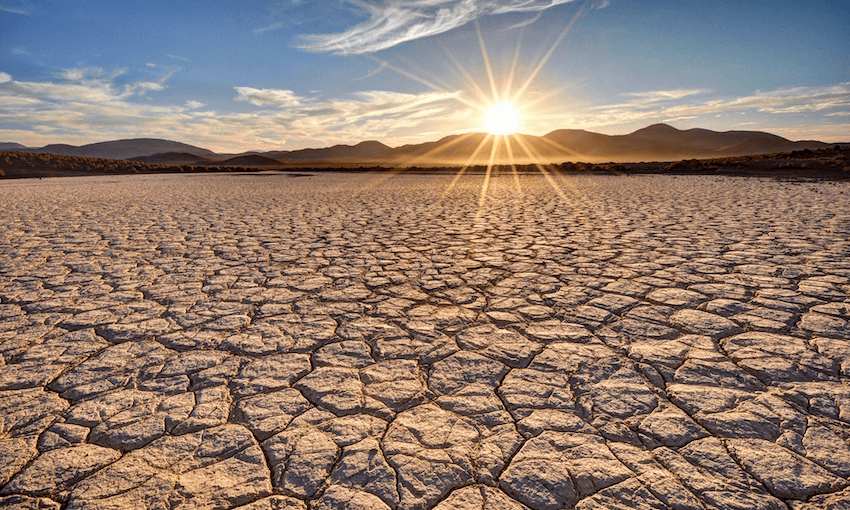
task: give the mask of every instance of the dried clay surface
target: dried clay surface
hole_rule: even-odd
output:
[[[148,176],[22,180],[0,184],[0,507],[32,509],[521,509],[846,509],[850,504],[850,184],[722,177],[612,176],[429,176],[377,174]]]

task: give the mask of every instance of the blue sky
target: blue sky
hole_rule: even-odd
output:
[[[540,135],[562,127],[620,135],[660,121],[681,128],[766,130],[793,139],[850,140],[850,9],[845,1],[800,1],[454,0],[236,0],[127,2],[80,0],[0,0],[0,140],[39,146],[51,143],[81,144],[122,138],[149,137],[172,139],[220,151],[288,150],[376,139],[393,146],[435,140],[445,135],[482,130],[487,105],[508,98],[521,113],[519,132]],[[505,94],[513,67],[510,94]]]

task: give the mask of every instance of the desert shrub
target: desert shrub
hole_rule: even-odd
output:
[[[683,160],[672,163],[665,168],[668,170],[690,170],[699,169],[703,167],[702,162],[696,159],[692,159],[688,160]]]

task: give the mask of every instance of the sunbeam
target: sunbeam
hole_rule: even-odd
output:
[[[519,59],[521,46],[523,30],[521,30],[519,38],[518,36],[517,44],[513,58],[510,71],[509,71],[505,86],[504,98],[510,97],[511,88],[512,88]]]
[[[471,87],[473,91],[478,97],[482,104],[486,104],[489,99],[486,94],[481,88],[475,80],[451,52],[444,48],[444,50],[447,56],[455,65],[466,83]]]
[[[444,192],[439,201],[442,201],[453,187],[454,187],[466,170],[472,165],[475,159],[480,152],[486,144],[486,143],[493,135],[487,135],[479,144],[474,151],[462,168],[458,172],[456,176],[452,181]]]
[[[617,227],[605,214],[601,214],[596,203],[584,193],[561,175],[561,179],[569,188],[573,194],[572,199],[567,195],[552,176],[558,174],[557,170],[552,172],[546,170],[546,165],[535,162],[534,164],[558,195],[576,214],[577,218],[587,224],[591,224],[591,217],[595,219],[597,224],[604,223],[606,228],[591,228],[590,235],[594,238],[596,243],[602,245],[607,244],[605,238],[601,236],[600,231],[612,231]],[[517,139],[518,145],[533,159],[539,159],[539,155],[534,154],[533,148],[524,143],[521,139]],[[576,201],[580,203],[580,207],[576,205]]]
[[[497,135],[494,137],[492,147],[490,158],[488,163],[484,180],[479,200],[477,217],[479,218],[486,199],[486,194],[489,187],[490,179],[495,159],[498,143],[501,137]]]
[[[566,36],[578,19],[588,4],[590,0],[586,0],[585,2],[568,23],[555,41],[552,46],[540,61],[537,66],[518,91],[514,97],[512,102],[516,102],[523,94],[542,69],[554,52],[560,43]]]
[[[581,156],[582,154],[575,151],[559,143],[544,136],[538,138],[545,143],[566,153],[576,156]]]
[[[573,210],[579,219],[586,221],[582,210],[577,207],[574,203],[561,188],[546,169],[545,166],[535,160],[534,164],[565,204]],[[533,153],[533,149],[523,142],[519,137],[515,139],[520,147],[532,160],[536,159]]]
[[[510,140],[512,136],[507,136],[509,137],[505,137],[505,144],[512,172],[517,190],[518,195],[522,198],[523,194],[521,185],[512,148]]]
[[[500,100],[491,66],[481,30],[477,20],[476,19],[475,24],[483,59],[492,91],[494,103],[499,103]]]
[[[424,160],[440,151],[447,149],[460,143],[475,135],[475,133],[465,133],[467,134],[460,135],[456,138],[450,141],[435,147],[426,152],[415,157],[409,160],[403,160],[405,165],[409,167],[413,166],[417,163]]]
[[[380,64],[385,64],[386,67],[406,77],[429,87],[433,90],[452,95],[453,98],[466,105],[477,109],[481,109],[481,106],[464,98],[459,94],[439,86],[423,78],[419,77],[412,73],[410,73],[372,55],[366,54],[364,56]]]

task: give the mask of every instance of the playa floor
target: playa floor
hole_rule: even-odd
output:
[[[847,508],[850,498],[850,183],[688,176],[463,176],[367,174],[162,175],[20,180],[0,184],[0,506],[39,509],[480,509],[645,508]]]

